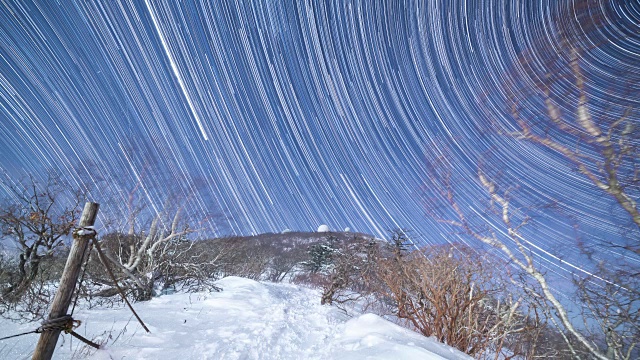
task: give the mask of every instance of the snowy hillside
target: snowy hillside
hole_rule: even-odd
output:
[[[63,335],[54,356],[57,359],[191,359],[471,359],[465,354],[398,326],[372,314],[349,318],[333,307],[319,305],[319,291],[288,284],[261,283],[239,277],[228,277],[217,282],[225,291],[210,293],[165,295],[144,303],[133,304],[151,331],[148,335],[125,308],[76,309],[74,318],[84,321],[78,333],[97,342],[105,342],[104,349],[91,351],[69,335]],[[0,359],[29,359],[39,335],[31,335],[0,341]],[[16,325],[5,320],[0,320],[0,337],[35,329],[37,324]]]

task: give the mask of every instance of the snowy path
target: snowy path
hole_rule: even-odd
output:
[[[185,310],[182,315],[185,334],[197,332],[206,334],[206,338],[212,341],[199,344],[198,349],[193,349],[190,354],[197,358],[201,354],[210,354],[212,358],[227,359],[280,359],[289,357],[295,353],[299,359],[326,358],[326,347],[329,338],[335,336],[336,324],[331,315],[336,309],[320,306],[318,301],[310,302],[308,289],[284,285],[263,284],[244,279],[231,278],[223,279],[219,284],[226,290]],[[215,319],[213,324],[207,319]]]
[[[151,331],[148,335],[135,321],[127,309],[96,309],[76,311],[76,318],[84,321],[82,327],[77,330],[83,336],[98,340],[111,336],[103,350],[89,352],[76,340],[70,341],[70,335],[64,335],[64,343],[55,352],[54,359],[176,359],[181,360],[204,359],[469,359],[464,354],[370,314],[350,319],[333,307],[319,305],[319,291],[288,284],[261,283],[246,279],[231,277],[217,282],[225,290],[218,293],[179,294],[161,296],[146,303],[133,304]],[[29,359],[38,336],[34,334],[0,342],[0,359]],[[15,326],[5,320],[0,320],[0,336],[33,329],[37,325],[29,324]]]

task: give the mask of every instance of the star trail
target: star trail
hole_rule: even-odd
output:
[[[349,228],[387,238],[387,230],[400,227],[412,230],[418,243],[432,244],[465,240],[427,214],[429,163],[446,155],[459,182],[463,205],[482,216],[484,209],[473,201],[486,196],[474,180],[479,162],[499,166],[501,179],[517,187],[522,206],[555,203],[557,212],[541,212],[539,224],[531,229],[532,249],[554,266],[564,268],[579,255],[574,243],[577,237],[596,243],[621,237],[618,227],[621,218],[610,215],[614,200],[598,194],[596,189],[556,154],[532,144],[502,135],[492,128],[515,129],[508,107],[515,95],[524,115],[542,121],[546,110],[538,97],[526,93],[552,71],[563,74],[561,56],[569,46],[581,49],[580,64],[586,75],[593,114],[620,114],[626,109],[637,109],[640,101],[640,5],[638,1],[509,1],[505,0],[381,1],[3,1],[0,5],[0,167],[10,178],[54,168],[79,187],[90,188],[92,199],[99,202],[139,180],[153,209],[161,207],[169,188],[194,195],[190,205],[195,212],[224,214],[212,227],[214,235],[278,232],[287,229],[310,231],[325,223],[335,230]],[[553,84],[553,91],[571,93],[572,79],[560,79]],[[629,115],[633,122],[640,123],[637,110]]]

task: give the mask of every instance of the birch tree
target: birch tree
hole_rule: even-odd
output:
[[[550,72],[535,82],[535,88],[526,92],[528,102],[521,102],[523,95],[512,89],[511,93],[509,113],[516,127],[516,131],[497,128],[499,134],[533,144],[556,154],[593,186],[594,196],[607,195],[629,221],[619,221],[621,232],[613,235],[628,239],[623,243],[602,244],[621,250],[622,257],[616,260],[616,269],[609,269],[601,264],[595,264],[589,276],[575,274],[576,294],[582,313],[582,317],[572,317],[563,302],[558,299],[549,278],[540,267],[540,259],[536,254],[541,252],[530,232],[523,231],[534,222],[527,208],[520,207],[513,190],[518,187],[518,183],[501,183],[499,179],[492,176],[496,169],[485,164],[479,166],[475,179],[487,196],[471,206],[462,206],[455,184],[449,160],[443,157],[437,160],[435,175],[431,177],[430,187],[446,210],[434,207],[431,211],[439,220],[459,230],[464,234],[504,254],[514,266],[522,270],[536,286],[530,294],[543,300],[573,356],[603,359],[632,359],[638,356],[637,346],[640,339],[638,328],[640,299],[637,288],[640,269],[637,264],[640,253],[640,215],[638,209],[638,198],[640,194],[640,133],[638,128],[637,109],[630,106],[594,113],[591,106],[586,77],[580,65],[579,49],[568,46],[565,80],[569,79],[574,84],[567,93],[558,94],[554,75]],[[542,105],[538,112],[530,106],[536,103],[531,97],[539,99]],[[484,205],[489,210],[485,213],[481,210]],[[591,326],[594,322],[598,325],[596,330]],[[585,252],[585,260],[591,255]]]
[[[189,236],[201,230],[201,223],[196,223],[194,214],[188,214],[187,209],[189,199],[177,195],[169,196],[159,209],[147,206],[138,193],[142,189],[142,184],[138,182],[126,196],[126,214],[124,222],[113,221],[114,224],[122,224],[116,230],[112,231],[101,239],[106,255],[110,261],[125,278],[125,287],[131,291],[135,299],[139,301],[149,300],[155,293],[155,288],[159,280],[167,281],[166,276],[170,274],[170,269],[176,269],[176,261],[189,251],[193,245]],[[103,274],[95,275],[108,285],[111,281]],[[176,279],[172,279],[167,282],[172,283]]]

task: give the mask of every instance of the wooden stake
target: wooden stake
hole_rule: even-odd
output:
[[[116,278],[108,262],[107,258],[102,251],[101,247],[98,241],[94,238],[94,243],[100,259],[112,280],[116,288],[124,301],[138,321],[147,333],[150,333],[150,331],[142,320],[139,316],[135,311],[130,303],[121,287],[120,287]]]
[[[91,238],[95,237],[95,232],[81,229],[93,226],[99,209],[99,204],[95,203],[87,202],[84,207],[79,224],[79,231],[74,231],[74,240],[62,275],[59,286],[52,303],[48,319],[57,319],[67,314],[81,269],[83,257],[87,246]],[[42,333],[33,355],[32,360],[51,360],[61,330],[47,331]]]

